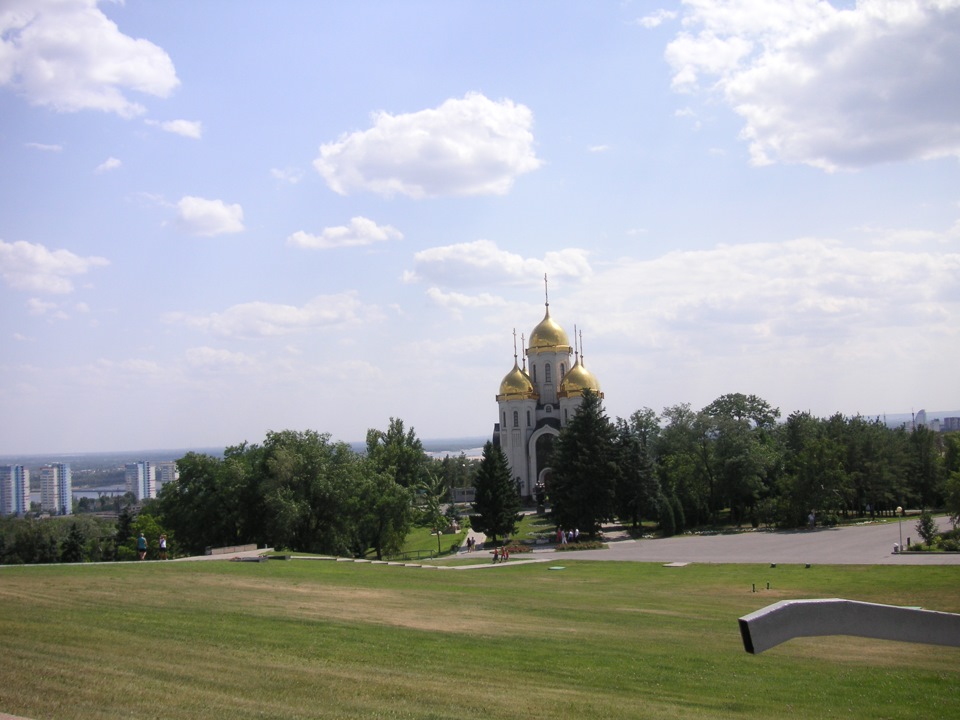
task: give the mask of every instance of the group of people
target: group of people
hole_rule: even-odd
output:
[[[557,544],[561,544],[565,545],[579,540],[580,534],[578,529],[564,531],[563,529],[559,528],[557,529],[556,540]]]
[[[143,533],[141,532],[137,540],[137,550],[139,560],[145,560],[148,547],[147,541]],[[163,560],[167,560],[167,537],[165,534],[161,534],[158,541],[158,545],[159,559]]]
[[[506,562],[509,558],[509,549],[505,546],[502,548],[494,548],[493,553],[493,563]]]
[[[468,553],[476,549],[477,541],[476,537],[472,536],[467,536],[466,544]]]

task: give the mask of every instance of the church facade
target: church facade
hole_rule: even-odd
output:
[[[585,367],[581,348],[571,344],[567,333],[551,318],[548,298],[545,304],[545,316],[533,330],[523,351],[522,367],[518,360],[515,341],[513,368],[503,378],[496,399],[499,411],[498,421],[495,425],[493,441],[506,455],[515,482],[522,497],[529,500],[545,484],[551,470],[555,443],[561,431],[575,415],[586,389],[603,397],[599,382]]]

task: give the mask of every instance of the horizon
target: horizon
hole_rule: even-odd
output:
[[[124,450],[92,450],[60,452],[16,453],[0,453],[0,464],[26,464],[7,462],[18,459],[23,460],[30,459],[38,461],[45,458],[55,461],[59,458],[102,456],[144,456],[137,459],[145,459],[149,456],[158,457],[165,454],[196,452],[221,455],[226,448],[238,445],[243,442],[251,444],[261,444],[263,439],[255,441],[245,440],[221,446],[214,445],[210,446],[188,445],[176,448],[155,448]],[[474,435],[440,438],[424,438],[417,435],[427,454],[482,448],[485,442],[492,438],[492,432],[486,435]],[[903,413],[887,413],[875,416],[858,413],[843,416],[847,418],[860,416],[870,421],[881,420],[889,427],[893,428],[906,425],[920,410]],[[927,414],[928,422],[934,420],[942,420],[946,417],[960,417],[960,410],[946,410],[928,411],[921,408]],[[355,449],[365,447],[365,440],[355,441],[341,440],[330,434],[331,442],[343,442]],[[784,414],[781,408],[781,414],[776,423],[781,425],[790,413]],[[819,417],[823,419],[830,418],[835,412]],[[799,409],[790,412],[806,412]],[[294,430],[292,427],[283,430]]]
[[[280,427],[336,428],[338,436],[356,438],[398,416],[423,437],[470,436],[494,426],[498,386],[545,310],[549,276],[549,312],[585,354],[611,417],[683,403],[699,408],[730,392],[758,395],[774,407],[881,418],[884,408],[960,406],[960,395],[942,386],[960,347],[960,132],[954,108],[960,81],[960,0],[909,3],[796,0],[535,4],[424,1],[419,4],[62,2],[36,0],[0,17],[0,340],[0,454],[84,448],[226,446]]]

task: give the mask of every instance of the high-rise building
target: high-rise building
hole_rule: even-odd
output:
[[[175,481],[177,478],[176,461],[164,461],[157,463],[156,481],[157,479],[157,491],[168,483]]]
[[[125,468],[126,492],[132,492],[138,501],[156,497],[155,478],[155,468],[149,461],[140,461],[133,463],[126,463]]]
[[[63,515],[72,514],[72,477],[70,465],[66,463],[54,463],[41,467],[40,472],[41,496],[41,510],[52,514]]]
[[[21,465],[6,465],[0,467],[0,515],[22,515],[30,510],[29,469]]]

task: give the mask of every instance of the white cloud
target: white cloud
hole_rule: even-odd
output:
[[[487,293],[482,293],[475,295],[469,295],[457,292],[446,292],[435,286],[427,289],[426,295],[435,305],[449,311],[456,319],[462,319],[464,311],[468,311],[496,307],[505,307],[507,304],[504,298]]]
[[[427,279],[446,286],[529,283],[540,279],[545,273],[556,276],[580,279],[587,277],[592,273],[587,257],[587,250],[572,248],[546,253],[543,259],[529,258],[500,249],[493,241],[481,240],[433,248],[415,253],[415,270],[405,274],[405,281],[412,282]]]
[[[343,135],[338,141],[322,145],[314,165],[332,190],[344,195],[356,190],[365,190],[388,196],[403,194],[414,198],[498,194],[507,194],[518,176],[536,169],[542,164],[533,149],[532,111],[507,99],[495,102],[478,93],[470,93],[461,99],[449,99],[438,107],[408,114],[392,115],[384,111],[373,115],[373,128]]]
[[[95,169],[95,173],[99,174],[120,168],[122,164],[120,160],[114,157],[110,157]]]
[[[270,171],[272,177],[278,180],[291,184],[298,184],[302,179],[304,174],[302,170],[298,168],[285,168],[281,169],[277,168],[272,168]]]
[[[59,152],[63,149],[62,145],[56,144],[46,144],[33,142],[29,142],[25,144],[27,148],[48,152]]]
[[[109,265],[109,261],[104,258],[92,256],[83,258],[65,249],[51,251],[41,244],[34,244],[23,241],[7,243],[0,239],[0,275],[8,285],[18,290],[63,294],[72,292],[74,287],[71,277],[84,274],[94,267]]]
[[[456,292],[445,292],[436,287],[432,287],[427,290],[427,296],[436,304],[444,308],[458,310],[468,308],[500,307],[505,306],[506,302],[503,298],[486,293],[482,293],[478,295],[468,295]]]
[[[177,120],[165,121],[145,120],[148,125],[159,127],[164,131],[183,136],[192,139],[201,139],[203,130],[202,121]]]
[[[223,312],[204,315],[191,315],[183,313],[171,313],[164,316],[164,321],[171,324],[180,324],[225,337],[259,338],[280,336],[315,329],[327,329],[380,320],[379,311],[373,306],[365,306],[359,300],[355,292],[319,296],[300,307],[290,305],[260,302],[253,302],[234,305]]]
[[[177,205],[178,211],[178,223],[182,229],[190,234],[201,236],[212,236],[229,233],[236,233],[244,230],[242,207],[238,204],[227,205],[221,200],[212,200],[191,196],[184,196]]]
[[[202,346],[187,349],[186,354],[187,363],[193,367],[208,368],[239,367],[251,366],[254,360],[246,354],[227,350]]]
[[[952,337],[955,345],[960,338],[960,296],[955,287],[960,272],[960,253],[864,249],[825,239],[804,238],[782,243],[760,243],[718,247],[711,250],[674,252],[649,261],[623,260],[599,274],[576,298],[577,307],[590,309],[592,330],[616,338],[630,337],[654,347],[665,346],[700,357],[714,352],[775,357],[793,353],[842,352],[863,343],[874,352],[884,351],[878,337],[890,344],[935,337]]]
[[[593,145],[588,147],[588,151],[594,153],[602,153],[606,152],[611,148],[607,145]]]
[[[379,226],[373,221],[358,215],[350,220],[350,226],[336,226],[323,229],[320,235],[312,235],[300,230],[287,237],[287,245],[305,248],[326,249],[341,247],[364,246],[379,242],[402,239],[404,235],[390,225]]]
[[[57,309],[59,305],[55,302],[45,301],[35,298],[30,298],[27,302],[27,306],[28,310],[31,315],[45,315]]]
[[[666,21],[675,19],[678,14],[674,11],[670,11],[663,9],[659,9],[654,12],[638,19],[636,23],[648,29],[656,28]]]
[[[955,90],[960,84],[960,0],[862,0],[854,8],[840,9],[819,0],[735,0],[721,3],[714,0],[686,0],[683,31],[669,45],[665,54],[674,70],[674,88],[694,92],[704,78],[746,122],[741,136],[749,142],[752,161],[756,164],[779,162],[807,164],[829,170],[862,168],[877,163],[960,156],[960,97]]]
[[[35,105],[47,106],[65,112],[94,109],[130,117],[146,112],[142,106],[126,97],[126,91],[135,91],[161,97],[167,97],[179,83],[172,62],[166,52],[147,40],[128,37],[98,9],[96,0],[12,0],[0,14],[0,84],[13,88]]]

